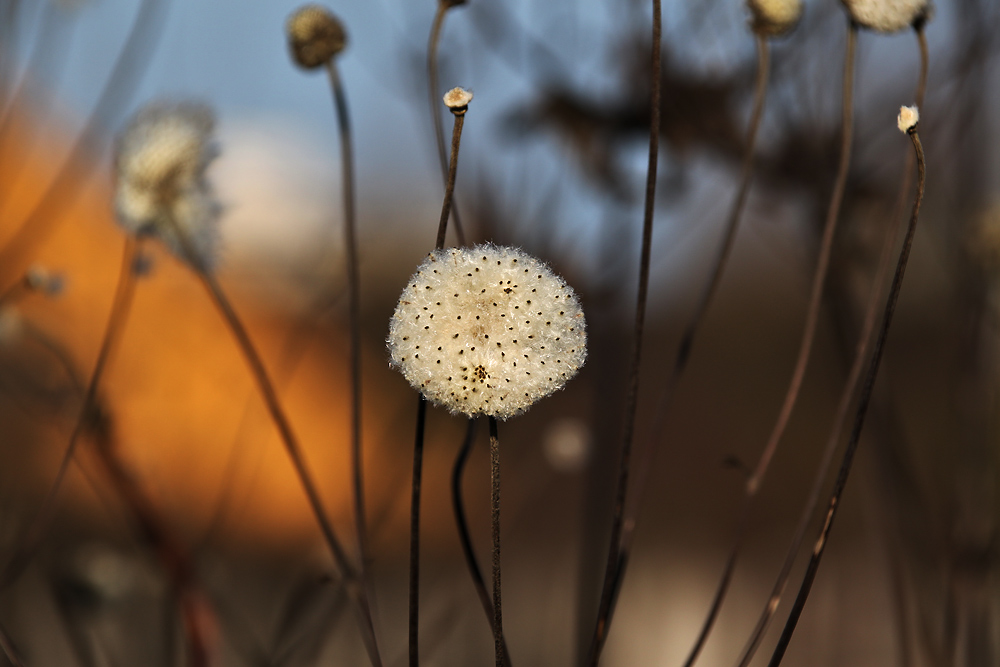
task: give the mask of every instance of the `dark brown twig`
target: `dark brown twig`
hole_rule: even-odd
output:
[[[500,508],[500,459],[497,421],[495,417],[488,416],[489,426],[491,461],[491,506],[492,524],[493,614],[493,629],[495,649],[495,667],[504,667],[504,640],[502,618],[501,573]]]
[[[661,98],[661,38],[662,28],[660,0],[653,0],[651,65],[650,137],[641,250],[633,347],[630,368],[630,379],[623,430],[622,446],[608,556],[596,622],[587,664],[596,667],[607,636],[616,593],[620,586],[621,535],[627,494],[631,452],[639,390],[639,375],[649,275],[652,229],[655,204],[656,177],[659,145]]]
[[[423,451],[426,420],[426,400],[421,394],[419,401],[415,434],[411,491],[409,577],[409,613],[408,624],[409,636],[408,646],[410,667],[416,667],[419,663],[419,583],[420,561],[420,504],[422,481],[422,469]]]
[[[915,156],[908,151],[898,198],[892,213],[890,225],[880,256],[860,333],[857,340],[855,355],[839,401],[833,427],[829,436],[806,503],[803,509],[791,543],[768,600],[741,655],[738,667],[747,667],[753,658],[776,612],[801,545],[804,539],[820,497],[820,493],[848,417],[848,413],[860,379],[878,312],[878,305],[882,302],[883,286],[891,265],[891,257],[904,219],[901,214],[911,189]],[[928,67],[927,50],[922,28],[918,28],[917,32],[921,55],[921,67],[915,94],[918,108],[923,107]]]
[[[468,528],[463,501],[462,482],[465,466],[475,441],[476,420],[470,418],[463,443],[456,458],[452,472],[451,485],[453,509],[464,557],[476,591],[482,605],[492,632],[494,624],[494,608],[475,554]],[[504,638],[504,667],[511,667],[509,652]]]
[[[778,667],[781,663],[808,597],[827,543],[829,536],[853,462],[874,388],[886,341],[892,321],[910,253],[925,187],[925,162],[923,150],[915,125],[908,132],[915,151],[917,166],[917,191],[908,226],[884,310],[883,319],[868,368],[849,440],[831,494],[825,518],[816,540],[808,566],[788,619],[770,660],[769,667]]]
[[[438,5],[429,36],[427,65],[429,85],[429,104],[435,132],[435,139],[443,182],[447,186],[449,179],[449,162],[445,144],[443,125],[440,107],[440,94],[438,72],[438,49],[442,27],[446,13],[456,3],[445,0],[439,0]],[[463,227],[457,206],[452,209],[455,226],[455,231],[459,246],[464,246],[466,241]]]
[[[358,576],[362,594],[366,599],[366,606],[371,606],[367,601],[370,594],[367,573],[369,546],[365,505],[362,436],[362,407],[360,281],[356,234],[356,218],[353,151],[350,117],[345,93],[334,58],[330,58],[325,64],[334,98],[340,137],[342,166],[344,214],[344,236],[347,270],[349,314],[351,392],[351,455],[355,518],[359,556]]]

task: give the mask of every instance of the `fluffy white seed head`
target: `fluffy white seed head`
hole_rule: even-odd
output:
[[[131,233],[153,235],[168,245],[177,256],[187,259],[176,230],[180,229],[194,250],[199,268],[210,269],[215,262],[218,246],[218,220],[221,209],[205,176],[206,168],[218,153],[211,137],[215,120],[209,107],[194,103],[154,103],[140,110],[118,139],[115,161],[116,174],[115,207],[119,224]]]
[[[747,4],[751,12],[752,17],[751,24],[752,28],[756,33],[767,36],[776,36],[784,34],[794,28],[801,17],[803,9],[802,0],[747,0]]]
[[[919,109],[915,106],[901,106],[897,119],[897,124],[900,131],[906,133],[918,123],[919,119]]]
[[[347,39],[346,32],[342,23],[325,8],[319,5],[307,4],[295,11],[286,21],[286,32],[292,57],[295,62],[304,69],[315,69],[323,66],[332,58],[345,48]]]
[[[435,251],[420,265],[403,292],[393,316],[387,341],[392,365],[431,402],[467,416],[486,415],[504,419],[523,412],[536,401],[562,388],[586,361],[586,333],[584,316],[575,292],[543,263],[516,248],[482,245],[470,248],[455,248]]]
[[[864,27],[880,32],[889,33],[899,31],[912,25],[921,18],[926,18],[930,8],[930,0],[842,0],[854,21]]]
[[[455,87],[446,93],[443,97],[444,104],[450,109],[455,110],[467,107],[473,98],[473,93],[460,87]]]

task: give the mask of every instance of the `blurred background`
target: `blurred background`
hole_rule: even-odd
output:
[[[110,206],[112,139],[135,110],[152,99],[199,99],[215,108],[220,155],[208,172],[224,206],[220,275],[274,376],[334,522],[354,554],[349,457],[349,371],[338,135],[326,78],[294,67],[283,28],[296,3],[225,0],[0,0],[0,507],[0,564],[14,559],[56,475],[106,325],[124,240]],[[749,201],[728,267],[660,431],[652,435],[657,397],[710,268],[737,185],[757,63],[746,10],[739,0],[664,3],[662,140],[637,438],[655,446],[632,557],[602,665],[681,665],[695,639],[733,542],[747,469],[754,466],[773,425],[794,364],[820,232],[836,171],[846,14],[837,0],[806,0],[803,20],[789,36],[772,41],[772,74]],[[459,84],[474,91],[463,134],[456,198],[470,241],[517,245],[550,263],[581,295],[589,326],[589,364],[564,390],[500,426],[503,468],[504,624],[514,665],[577,665],[590,642],[606,555],[630,353],[648,139],[650,2],[474,0],[447,12],[441,39],[441,92]],[[822,568],[784,665],[1000,665],[998,440],[1000,197],[998,153],[1000,6],[992,0],[947,0],[927,25],[931,75],[920,127],[928,162],[927,194],[906,279],[859,455]],[[231,336],[191,272],[160,246],[149,245],[131,317],[99,391],[104,427],[129,477],[193,564],[212,665],[367,664],[357,622],[289,462]],[[416,395],[387,364],[387,323],[406,280],[433,245],[443,191],[427,99],[426,53],[435,2],[368,1],[329,5],[349,30],[349,46],[338,60],[354,123],[364,335],[364,447],[376,630],[386,665],[405,665],[408,521]],[[728,598],[698,665],[733,665],[769,595],[829,434],[910,144],[894,127],[899,105],[913,103],[920,56],[912,30],[889,36],[861,31],[858,50],[854,151],[815,350],[796,411],[759,497]],[[37,553],[0,595],[4,648],[28,665],[184,665],[181,616],[162,564],[86,438],[80,445]],[[424,664],[492,665],[492,637],[461,555],[448,484],[465,422],[432,408],[425,456],[421,644]],[[463,486],[473,541],[483,565],[489,564],[489,470],[484,423]],[[766,664],[801,576],[806,547],[755,664]],[[41,289],[9,292],[28,270],[47,277]]]

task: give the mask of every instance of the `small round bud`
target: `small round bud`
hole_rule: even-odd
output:
[[[473,99],[473,93],[460,87],[455,87],[446,93],[443,97],[444,104],[453,112],[465,110],[468,106],[469,102]]]
[[[340,21],[322,6],[310,4],[297,9],[287,20],[286,29],[292,58],[301,68],[314,69],[321,67],[345,48],[347,38],[345,30]]]
[[[919,112],[917,106],[902,106],[898,115],[897,122],[898,127],[901,132],[906,133],[916,126],[919,120]]]
[[[769,37],[782,35],[793,29],[800,19],[803,11],[802,0],[746,0],[752,15],[751,26],[754,32],[760,35]]]
[[[930,0],[842,0],[850,14],[853,21],[866,28],[880,32],[889,33],[898,31],[926,20],[931,9]]]
[[[536,401],[563,387],[577,372],[586,359],[586,331],[583,313],[574,291],[542,262],[516,248],[482,245],[469,248],[454,248],[432,252],[422,263],[403,292],[392,317],[387,342],[392,365],[431,402],[467,416],[487,415],[503,419],[523,412]]]

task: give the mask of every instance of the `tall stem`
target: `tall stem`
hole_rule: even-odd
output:
[[[349,313],[351,393],[351,444],[352,480],[354,495],[355,522],[358,540],[359,562],[359,577],[362,593],[366,598],[369,594],[367,575],[369,552],[364,485],[362,435],[362,397],[360,307],[360,282],[356,232],[356,221],[354,167],[351,124],[345,91],[341,81],[335,59],[327,60],[326,68],[334,98],[340,137],[343,185],[342,197],[344,204],[344,238],[347,263],[347,273]]]
[[[426,416],[426,399],[420,395],[416,424],[413,463],[413,472],[411,490],[409,581],[409,667],[416,667],[419,663],[419,598],[420,546],[420,506],[422,479],[422,465]]]
[[[808,306],[805,325],[795,366],[779,415],[755,470],[746,485],[747,496],[755,496],[765,475],[796,404],[811,354],[817,328],[824,289],[828,272],[834,237],[846,186],[850,163],[853,133],[853,81],[857,26],[849,18],[849,25],[843,76],[842,127],[840,158],[837,175],[826,218]]]
[[[450,6],[446,1],[439,0],[429,37],[427,66],[429,86],[428,91],[429,104],[435,132],[435,139],[443,182],[447,186],[449,178],[449,162],[445,142],[440,106],[441,101],[438,72],[438,50],[441,32],[445,16]],[[453,214],[456,234],[459,246],[464,246],[466,242],[463,225],[457,207],[454,207]]]
[[[494,608],[475,554],[468,528],[463,501],[462,484],[465,466],[475,441],[476,419],[470,418],[463,443],[456,458],[451,477],[451,486],[453,509],[463,553],[470,575],[492,631],[494,626]],[[504,638],[504,667],[510,667],[511,663],[509,653]]]
[[[618,585],[621,553],[621,536],[630,467],[630,459],[639,389],[639,376],[648,286],[653,216],[654,216],[657,165],[659,150],[661,95],[661,0],[653,0],[650,103],[650,137],[639,275],[632,355],[630,367],[630,381],[623,429],[622,446],[608,556],[595,628],[589,654],[588,664],[596,667],[607,636]]]
[[[878,306],[882,301],[883,287],[891,266],[891,258],[903,221],[902,212],[911,190],[915,158],[913,153],[907,152],[903,178],[878,263],[861,330],[858,336],[854,358],[838,404],[833,427],[829,436],[806,503],[802,511],[791,543],[768,600],[741,655],[738,667],[747,667],[753,658],[776,612],[798,553],[820,497],[820,493],[848,417],[851,403],[858,386],[878,312]],[[922,110],[928,69],[928,56],[922,28],[917,28],[916,33],[920,47],[921,63],[915,95],[918,108]]]
[[[495,667],[504,667],[504,644],[502,620],[501,577],[500,498],[500,458],[497,421],[495,417],[488,416],[489,426],[491,461],[491,494],[492,538],[493,550],[492,555],[493,583],[493,627],[495,650]]]
[[[53,517],[57,497],[83,432],[92,424],[99,386],[114,350],[123,331],[133,300],[136,282],[134,264],[140,244],[133,236],[127,235],[125,241],[118,280],[108,320],[93,372],[86,390],[79,413],[53,482],[32,525],[25,536],[20,547],[8,563],[0,577],[0,590],[4,589],[18,578],[33,557]]]
[[[457,174],[457,166],[461,137],[464,124],[464,118],[466,110],[454,111],[454,123],[450,157],[447,175],[446,188],[436,241],[436,248],[440,249],[444,247],[449,215],[453,208],[453,201],[454,191]],[[464,238],[459,244],[464,246]]]
[[[885,344],[892,321],[911,249],[925,186],[925,162],[923,149],[915,126],[908,131],[915,152],[918,172],[917,190],[906,234],[896,267],[887,301],[884,310],[883,319],[868,368],[849,440],[831,493],[825,518],[816,540],[808,566],[788,619],[772,656],[769,667],[778,667],[786,651],[808,597],[827,543],[859,442],[884,350]]]

